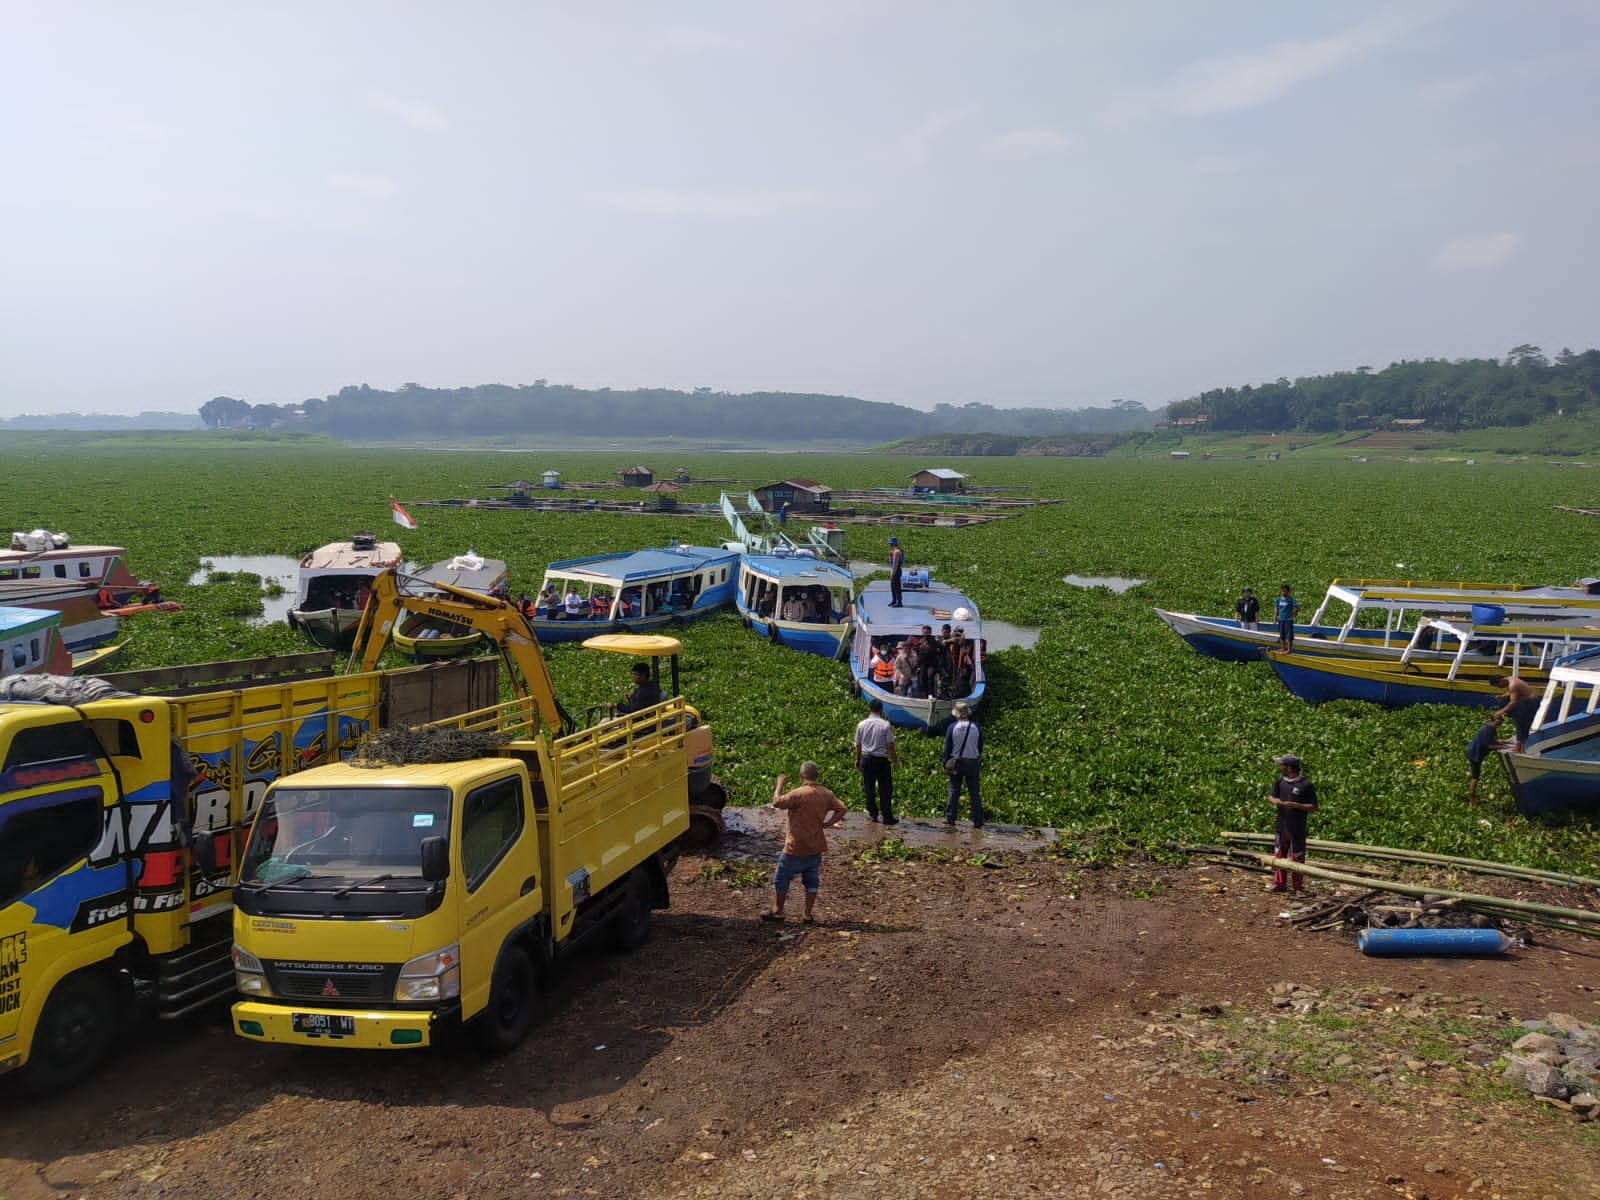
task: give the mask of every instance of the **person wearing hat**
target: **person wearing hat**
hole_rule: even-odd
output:
[[[899,545],[897,537],[891,536],[888,540],[890,549],[889,554],[890,582],[891,598],[889,607],[902,607],[902,576],[904,553]]]
[[[1260,605],[1258,600],[1254,597],[1251,587],[1245,586],[1235,605],[1236,614],[1241,630],[1254,631],[1258,629],[1258,622]]]
[[[982,744],[981,728],[971,717],[970,704],[960,700],[952,708],[953,720],[946,730],[942,759],[948,778],[947,802],[944,817],[946,825],[954,825],[962,788],[964,782],[970,798],[972,825],[975,831],[984,827],[984,811],[981,799],[979,773]]]
[[[1286,753],[1275,758],[1280,774],[1273,782],[1268,799],[1277,809],[1274,844],[1274,858],[1305,862],[1308,819],[1309,813],[1316,810],[1318,803],[1314,785],[1300,773],[1300,760],[1296,754]],[[1301,893],[1304,889],[1304,875],[1276,866],[1268,891]]]

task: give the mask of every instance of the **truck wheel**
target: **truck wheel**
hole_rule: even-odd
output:
[[[503,1054],[513,1050],[524,1040],[538,1013],[540,1005],[539,975],[525,949],[511,946],[502,954],[492,981],[488,1006],[475,1020],[475,1034],[480,1047],[491,1054]]]
[[[85,972],[67,977],[58,983],[47,999],[37,1027],[29,1060],[22,1074],[22,1083],[35,1096],[58,1092],[84,1079],[98,1064],[110,1047],[119,1021],[114,989],[106,977],[96,972]]]
[[[624,897],[611,923],[610,940],[612,948],[619,952],[631,951],[644,944],[649,939],[652,916],[652,899],[650,881],[643,870],[636,869],[630,875],[625,885]]]

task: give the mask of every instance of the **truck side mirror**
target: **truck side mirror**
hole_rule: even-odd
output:
[[[195,831],[193,835],[193,860],[202,871],[208,874],[213,873],[218,869],[217,852],[214,833],[210,831]]]
[[[429,836],[420,841],[420,862],[421,874],[425,881],[434,882],[445,880],[449,874],[449,861],[448,857],[449,845],[448,838],[443,836]]]

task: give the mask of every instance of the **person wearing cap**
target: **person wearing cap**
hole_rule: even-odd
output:
[[[875,697],[869,701],[869,715],[859,722],[855,730],[855,764],[861,776],[868,821],[878,822],[881,807],[883,824],[892,826],[898,823],[892,808],[893,786],[893,769],[898,766],[898,757],[892,724],[883,716],[883,702]]]
[[[888,539],[890,548],[889,553],[890,583],[891,598],[889,607],[902,607],[902,576],[904,553],[899,545],[897,537],[892,536]]]
[[[1268,799],[1277,809],[1274,844],[1274,857],[1281,860],[1305,862],[1308,819],[1309,813],[1316,810],[1318,803],[1314,785],[1300,773],[1300,761],[1297,755],[1288,752],[1275,758],[1280,774],[1273,782]],[[1301,893],[1304,889],[1304,875],[1276,866],[1268,891]]]
[[[970,799],[972,825],[975,831],[984,827],[984,811],[981,799],[979,777],[982,736],[981,728],[971,717],[971,707],[966,701],[959,701],[952,708],[953,720],[946,730],[942,758],[948,778],[948,793],[944,818],[946,825],[954,825],[964,782]]]
[[[1259,602],[1254,596],[1251,587],[1245,586],[1235,605],[1235,611],[1241,629],[1251,631],[1257,631],[1260,606]]]

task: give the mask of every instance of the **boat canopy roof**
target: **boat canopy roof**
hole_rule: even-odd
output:
[[[718,548],[678,545],[664,548],[593,556],[549,563],[545,573],[546,580],[553,578],[612,583],[618,585],[656,580],[711,566],[734,563],[738,557],[737,552]]]
[[[471,591],[487,593],[498,584],[504,583],[508,576],[507,563],[503,560],[482,557],[469,553],[429,565],[416,574],[416,579],[429,584],[440,583]]]
[[[789,555],[755,554],[743,556],[742,566],[747,570],[776,581],[821,584],[829,586],[853,586],[855,581],[849,569],[841,565],[830,563],[815,557]]]
[[[59,624],[62,618],[62,613],[56,610],[17,606],[0,606],[0,636],[21,633],[53,624]]]
[[[857,598],[857,624],[868,628],[872,636],[919,633],[922,625],[931,624],[936,628],[945,623],[961,627],[965,637],[981,638],[981,618],[976,604],[966,595],[949,584],[933,582],[924,587],[902,589],[902,608],[889,608],[890,586],[887,580],[873,580],[867,584]]]
[[[359,549],[352,541],[341,541],[319,547],[305,556],[301,563],[302,571],[331,574],[343,572],[374,573],[401,565],[403,552],[397,543],[378,541]]]

